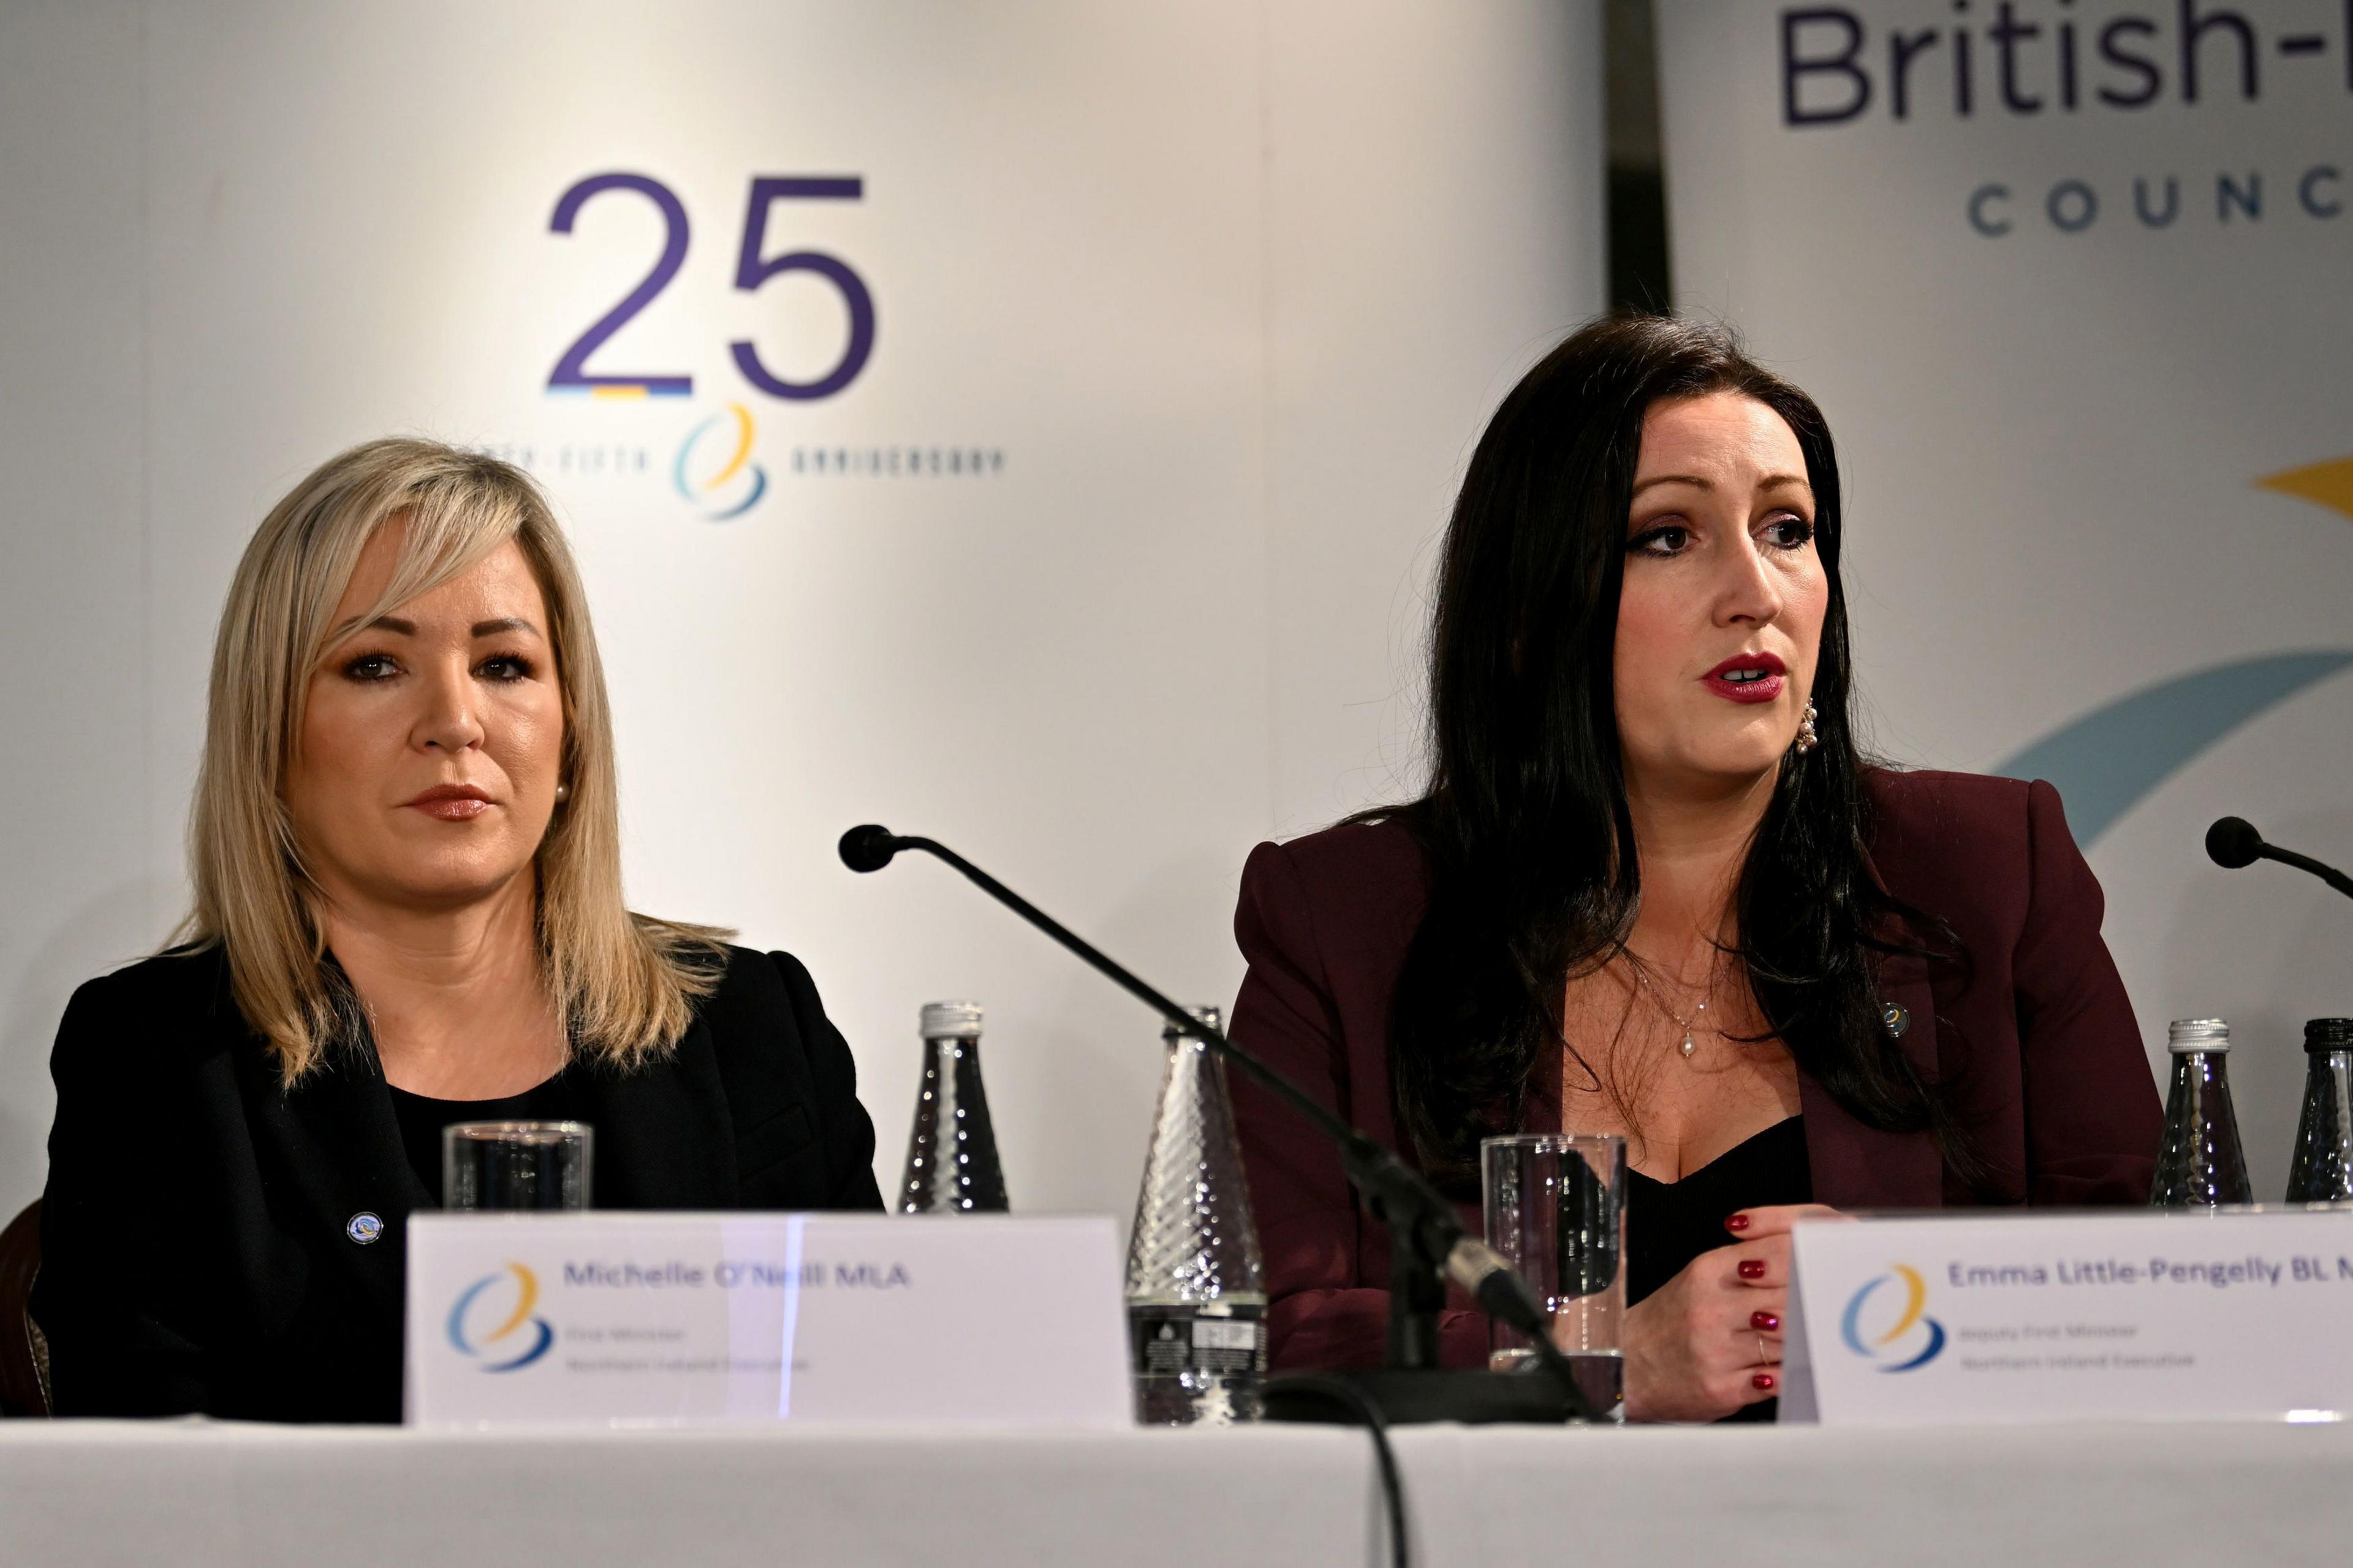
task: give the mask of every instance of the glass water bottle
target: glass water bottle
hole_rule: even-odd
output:
[[[1148,1425],[1223,1425],[1259,1417],[1266,1359],[1266,1300],[1261,1256],[1251,1214],[1222,1063],[1203,1042],[1171,1026],[1163,1032],[1167,1057],[1128,1256],[1126,1290],[1139,1421]],[[1215,1028],[1220,1023],[1218,1008],[1197,1007],[1192,1014]]]
[[[978,1004],[934,1003],[923,1006],[920,1022],[926,1053],[898,1207],[902,1214],[959,1214],[1007,1211],[1008,1204],[981,1074],[979,1047],[983,1013]]]
[[[2172,1021],[2168,1032],[2172,1068],[2165,1128],[2158,1158],[2150,1205],[2159,1208],[2197,1208],[2252,1203],[2253,1194],[2227,1079],[2226,1065],[2230,1043],[2229,1025],[2220,1018]]]
[[[2335,1202],[2353,1200],[2353,1018],[2317,1018],[2305,1025],[2307,1077],[2286,1196],[2288,1202]]]

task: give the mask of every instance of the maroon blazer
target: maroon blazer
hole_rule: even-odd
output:
[[[1881,995],[1911,1014],[1903,1045],[1917,1065],[1953,1087],[1955,1110],[1991,1176],[1974,1189],[1949,1177],[1928,1134],[1887,1133],[1862,1124],[1803,1074],[1799,1092],[1815,1199],[1845,1209],[2145,1203],[2161,1130],[2160,1102],[2129,1002],[2100,933],[2104,896],[2067,828],[2059,795],[2049,784],[1945,773],[1877,771],[1865,781],[1876,820],[1870,862],[1890,894],[1949,923],[1969,963],[1891,958],[1879,970]],[[1398,1148],[1388,1070],[1390,1000],[1427,900],[1428,867],[1409,829],[1396,822],[1337,827],[1252,851],[1243,875],[1235,932],[1248,965],[1230,1034],[1387,1146]],[[1282,1105],[1237,1074],[1231,1089],[1270,1287],[1271,1361],[1289,1368],[1379,1364],[1386,1331],[1389,1253],[1385,1228],[1361,1210],[1331,1148]],[[1484,1365],[1487,1323],[1457,1290],[1441,1321],[1442,1356],[1448,1365]],[[1558,1050],[1536,1068],[1526,1129],[1559,1127]]]

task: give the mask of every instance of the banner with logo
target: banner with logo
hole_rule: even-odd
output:
[[[746,0],[333,5],[259,0],[194,7],[97,0],[0,6],[0,634],[12,815],[1,830],[0,1209],[37,1192],[49,1107],[45,1053],[71,986],[157,945],[185,907],[181,847],[214,626],[237,555],[269,504],[325,456],[385,432],[422,432],[508,456],[550,488],[582,556],[616,700],[632,900],[801,954],[857,1051],[887,1185],[896,1176],[918,1070],[918,1005],[966,996],[987,1005],[992,1101],[1016,1205],[1126,1210],[1148,1131],[1159,1024],[933,864],[854,879],[832,846],[865,820],[939,836],[1188,1000],[1227,1000],[1240,979],[1229,914],[1247,849],[1408,788],[1428,551],[1482,418],[1522,368],[1603,299],[1597,16],[1591,0],[1359,6],[1335,0],[1199,0],[1155,5]]]
[[[1760,354],[1819,397],[1836,432],[1850,487],[1849,589],[1866,734],[1902,763],[2052,779],[2108,897],[2106,931],[2160,1070],[2167,1018],[2220,1014],[2238,1026],[2232,1070],[2259,1196],[2283,1191],[2302,1076],[2301,1020],[2353,1012],[2343,954],[2353,939],[2353,909],[2317,883],[2276,867],[2222,872],[2200,850],[2211,820],[2243,815],[2275,841],[2331,860],[2353,858],[2353,304],[2341,284],[2353,253],[2353,35],[2337,0],[2271,0],[2265,5],[2055,0],[1957,8],[1944,0],[1757,5],[1661,0],[1660,43],[1677,299],[1739,324]]]

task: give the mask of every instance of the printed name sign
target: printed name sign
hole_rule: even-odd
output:
[[[1133,1422],[1116,1236],[1109,1216],[904,1216],[611,1213],[575,1215],[418,1215],[407,1229],[406,1407],[409,1425],[790,1422],[1124,1427]]]
[[[2353,1406],[2353,1208],[2301,1208],[2216,1213],[2131,1211],[1983,1218],[1932,1217],[1803,1222],[1794,1231],[1780,1419],[1856,1425],[1968,1424],[2084,1419],[2250,1416],[2334,1421]]]

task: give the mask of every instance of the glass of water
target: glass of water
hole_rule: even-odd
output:
[[[1568,1359],[1589,1401],[1610,1420],[1623,1419],[1623,1351],[1621,1332],[1626,1294],[1622,1264],[1626,1168],[1624,1139],[1615,1136],[1535,1134],[1485,1139],[1482,1144],[1483,1214],[1487,1242],[1521,1274],[1549,1317],[1552,1340]],[[1533,1362],[1535,1347],[1526,1336],[1499,1321],[1491,1326],[1491,1369],[1517,1370]]]
[[[443,1131],[444,1207],[452,1211],[582,1211],[589,1207],[594,1129],[583,1122],[509,1121],[455,1123]]]

